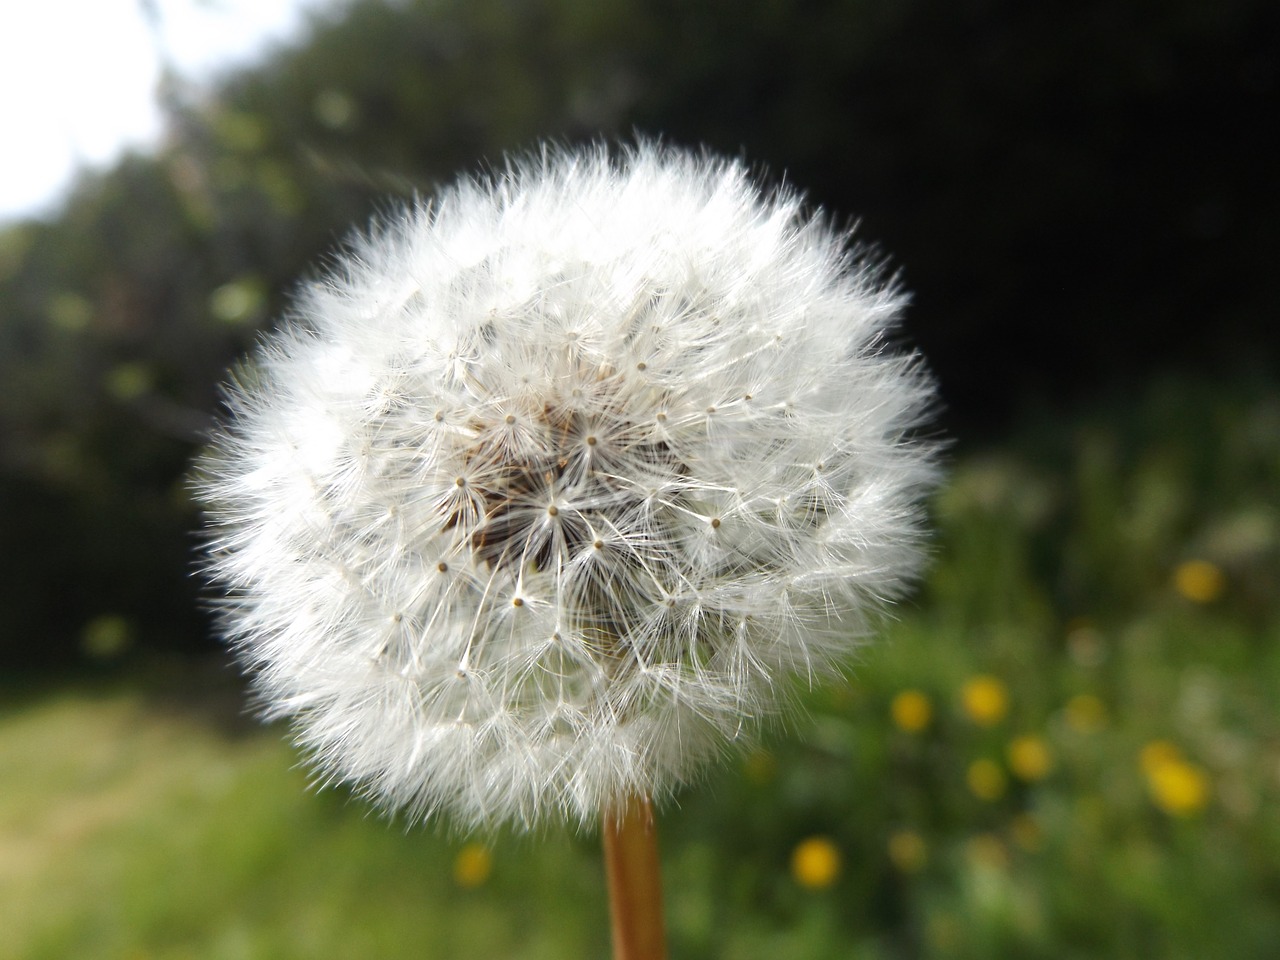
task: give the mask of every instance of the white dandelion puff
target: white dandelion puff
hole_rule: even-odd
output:
[[[225,629],[274,714],[291,718],[326,780],[348,782],[411,819],[445,812],[465,825],[534,824],[553,814],[584,824],[621,797],[668,795],[736,736],[783,705],[791,674],[819,674],[842,661],[869,629],[868,617],[903,592],[920,564],[921,499],[936,479],[930,447],[913,438],[930,406],[933,386],[914,357],[885,347],[904,297],[791,191],[763,195],[740,164],[643,144],[628,151],[543,151],[482,182],[462,181],[354,240],[329,277],[303,287],[289,316],[227,389],[228,414],[202,465],[199,489],[209,513],[208,570],[226,592]]]

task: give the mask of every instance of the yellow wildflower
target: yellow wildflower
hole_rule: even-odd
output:
[[[1174,586],[1184,598],[1196,603],[1209,603],[1219,598],[1225,590],[1225,577],[1221,569],[1213,563],[1202,560],[1190,560],[1179,565],[1174,572]]]
[[[1158,766],[1149,778],[1148,783],[1154,802],[1167,813],[1177,816],[1189,816],[1200,811],[1207,805],[1209,794],[1209,781],[1204,771],[1199,767],[1181,760]]]
[[[979,675],[968,680],[962,688],[961,697],[964,710],[972,721],[982,727],[990,727],[1000,722],[1008,712],[1008,693],[1004,683],[997,678],[987,675]]]
[[[909,733],[918,733],[927,727],[932,717],[932,706],[928,697],[919,690],[909,689],[896,694],[891,704],[891,716],[896,726]]]
[[[815,836],[807,839],[798,844],[793,851],[791,861],[791,873],[798,884],[811,889],[823,889],[832,885],[839,876],[842,860],[840,851],[829,837]]]
[[[1147,781],[1148,790],[1155,805],[1170,815],[1184,817],[1197,813],[1207,806],[1210,794],[1210,783],[1208,775],[1202,768],[1185,760],[1176,746],[1165,739],[1147,743],[1141,752],[1139,762]]]
[[[488,878],[492,868],[492,855],[488,848],[478,843],[467,843],[456,855],[453,865],[453,876],[457,885],[468,890],[481,886]]]
[[[1031,782],[1041,780],[1050,773],[1053,767],[1053,756],[1046,742],[1039,736],[1028,734],[1014,738],[1008,745],[1007,756],[1010,768],[1017,777],[1024,781]]]
[[[975,796],[988,801],[995,800],[1004,794],[1007,787],[1007,778],[1002,768],[990,759],[983,758],[973,762],[969,767],[966,776],[969,787]]]

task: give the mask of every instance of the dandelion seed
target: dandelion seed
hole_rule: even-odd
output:
[[[819,676],[846,661],[884,603],[903,594],[920,565],[921,498],[936,482],[931,450],[912,438],[932,402],[932,385],[915,358],[883,347],[905,298],[833,228],[787,191],[762,196],[740,165],[646,145],[623,153],[546,151],[483,181],[462,181],[354,239],[329,279],[303,287],[291,313],[227,390],[228,415],[203,464],[199,491],[210,513],[209,573],[226,590],[225,629],[273,715],[290,718],[326,782],[345,781],[412,820],[448,813],[462,825],[533,824],[554,817],[585,825],[625,797],[665,798],[763,717],[781,711],[787,675]]]

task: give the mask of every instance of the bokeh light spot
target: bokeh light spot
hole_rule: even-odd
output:
[[[492,854],[488,848],[478,843],[467,843],[456,855],[453,865],[453,876],[456,884],[465,889],[474,889],[484,884],[488,879],[492,871]]]
[[[1044,739],[1036,735],[1029,734],[1016,737],[1008,744],[1007,757],[1010,769],[1020,780],[1032,782],[1044,779],[1053,769],[1053,754]]]
[[[809,889],[824,889],[831,886],[839,876],[842,864],[842,859],[839,849],[829,837],[815,836],[807,839],[798,844],[793,851],[791,861],[791,872],[797,883]]]
[[[927,695],[918,690],[910,689],[898,693],[891,702],[891,716],[895,725],[904,732],[915,733],[923,731],[930,723],[932,716],[932,705]]]
[[[1179,565],[1174,571],[1174,585],[1179,594],[1194,603],[1207,604],[1216,600],[1225,592],[1226,581],[1222,570],[1214,564],[1203,560],[1190,560]]]
[[[961,701],[964,712],[976,725],[983,727],[990,727],[999,723],[1007,715],[1009,702],[1007,687],[1000,679],[988,675],[979,675],[968,680],[963,686],[961,692]]]

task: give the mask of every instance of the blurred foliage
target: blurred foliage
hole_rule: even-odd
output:
[[[883,641],[861,652],[849,682],[801,692],[806,711],[683,793],[659,818],[672,957],[713,960],[1191,960],[1271,957],[1280,938],[1280,678],[1280,507],[1280,396],[1239,389],[1226,396],[1169,382],[1150,388],[1131,409],[1023,426],[1011,442],[958,455],[952,481],[937,497],[938,555],[920,602],[902,607]],[[14,772],[0,798],[0,957],[45,960],[147,957],[157,960],[445,957],[458,960],[594,957],[607,955],[607,911],[598,841],[549,827],[542,835],[462,837],[382,822],[340,789],[311,794],[280,731],[246,727],[231,674],[187,666],[121,680],[26,693],[0,708],[0,769]],[[117,643],[118,623],[97,625],[99,643]]]
[[[971,435],[997,431],[1034,400],[1063,406],[1116,382],[1120,401],[1157,366],[1221,373],[1277,360],[1277,186],[1262,145],[1274,120],[1280,10],[1267,0],[1028,4],[997,0],[600,0],[357,0],[313,17],[307,41],[204,88],[168,81],[169,136],[161,150],[85,176],[57,217],[0,230],[0,621],[0,659],[7,667],[62,665],[92,653],[206,644],[190,562],[197,519],[181,478],[213,410],[224,369],[284,307],[288,292],[349,229],[453,175],[549,136],[571,142],[643,132],[746,156],[801,187],[840,217],[862,216],[862,235],[881,242],[917,296],[907,333],[940,373],[951,426]],[[101,618],[117,618],[129,642],[103,643]],[[1115,454],[1085,445],[1079,470]]]

